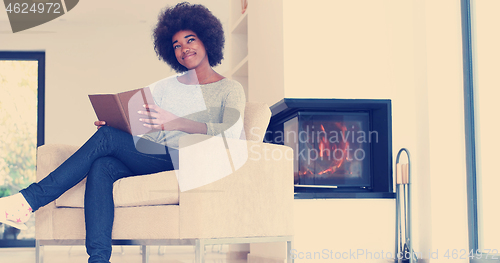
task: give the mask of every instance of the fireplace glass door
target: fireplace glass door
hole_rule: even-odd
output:
[[[369,188],[371,184],[370,158],[372,141],[377,140],[377,133],[370,131],[370,117],[368,112],[299,112],[298,115],[284,123],[284,144],[294,149],[294,184],[300,186],[339,187],[364,187]]]

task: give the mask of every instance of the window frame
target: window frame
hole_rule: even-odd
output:
[[[45,141],[45,65],[45,51],[0,51],[0,60],[30,61],[38,61],[37,83],[38,81],[37,94],[37,99],[38,103],[37,110],[37,147],[44,145]],[[0,239],[0,247],[35,247],[35,239],[17,240],[8,240]]]
[[[478,207],[477,169],[476,142],[476,128],[474,94],[474,59],[472,29],[472,15],[471,0],[461,0],[461,13],[462,35],[463,59],[464,93],[464,119],[466,155],[467,193],[468,234],[469,250],[473,250],[475,253],[479,252],[483,255],[487,254],[481,253],[479,249],[479,230]],[[471,259],[470,262],[490,262],[498,259]],[[500,256],[497,253],[496,257]]]

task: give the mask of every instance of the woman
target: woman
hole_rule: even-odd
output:
[[[239,138],[242,130],[242,118],[245,105],[244,91],[239,83],[225,78],[211,68],[219,64],[223,58],[224,35],[220,21],[204,6],[181,3],[172,8],[168,8],[161,13],[154,34],[154,44],[157,55],[181,75],[170,77],[157,83],[152,91],[156,105],[145,105],[144,117],[140,119],[148,127],[155,128],[161,131],[144,135],[141,139],[105,125],[104,121],[96,121],[97,131],[83,146],[55,170],[40,182],[32,184],[15,195],[0,199],[0,222],[23,229],[32,212],[50,203],[87,176],[85,196],[86,247],[90,262],[109,262],[111,254],[111,236],[114,214],[113,191],[113,182],[121,178],[153,173],[175,169],[177,162],[178,141],[181,136],[191,133],[214,135],[224,132],[226,137]],[[152,118],[147,117],[148,110]]]

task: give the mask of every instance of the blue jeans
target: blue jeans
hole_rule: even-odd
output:
[[[78,150],[61,165],[40,182],[32,184],[21,192],[34,211],[55,200],[66,191],[87,177],[84,203],[86,234],[86,248],[89,255],[89,263],[108,263],[111,256],[112,247],[111,236],[114,217],[113,183],[120,178],[154,173],[162,171],[173,170],[176,166],[172,160],[177,161],[177,150],[169,149],[163,145],[135,137],[137,144],[134,143],[134,137],[127,133],[104,125]],[[164,154],[147,154],[143,152],[155,152]]]

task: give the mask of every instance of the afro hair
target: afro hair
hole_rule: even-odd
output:
[[[207,8],[201,5],[184,2],[178,4],[174,7],[167,8],[160,13],[158,18],[158,22],[153,32],[155,52],[159,58],[167,63],[172,68],[179,73],[187,71],[187,68],[183,66],[177,61],[172,44],[172,37],[178,32],[182,30],[189,30],[194,31],[204,45],[208,58],[210,66],[215,66],[221,63],[223,56],[223,51],[225,39],[221,21],[213,15]]]

